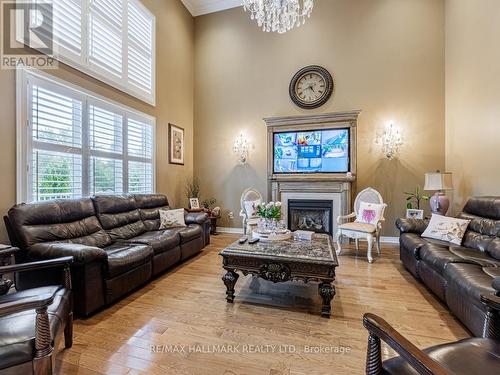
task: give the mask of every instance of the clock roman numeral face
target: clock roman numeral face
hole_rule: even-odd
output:
[[[313,72],[309,72],[302,75],[298,80],[295,87],[295,91],[298,98],[302,101],[307,103],[311,103],[316,101],[320,99],[325,95],[326,91],[326,83],[324,79],[320,74]]]
[[[292,100],[299,107],[306,109],[318,108],[327,102],[333,93],[334,84],[332,75],[323,67],[316,65],[310,65],[299,70],[293,77],[289,86],[289,93]]]

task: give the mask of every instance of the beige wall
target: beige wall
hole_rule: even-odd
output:
[[[453,212],[458,212],[470,195],[500,195],[500,149],[500,52],[498,40],[500,33],[500,2],[496,0],[446,0],[446,169],[454,174]]]
[[[194,41],[194,22],[192,17],[179,0],[143,0],[143,3],[156,15],[156,44],[157,106],[153,107],[72,69],[63,65],[56,71],[49,72],[56,76],[106,97],[156,117],[157,125],[157,159],[156,180],[158,192],[167,194],[173,205],[178,206],[185,204],[184,191],[185,182],[193,173],[193,137]],[[0,111],[2,119],[0,124],[2,136],[0,138],[0,212],[3,216],[16,201],[16,126],[15,71],[0,70]],[[184,167],[168,164],[167,145],[168,136],[167,131],[169,122],[185,128],[186,150]],[[7,241],[4,226],[0,225],[0,242]]]
[[[444,0],[317,0],[312,16],[305,26],[282,35],[262,32],[241,8],[195,18],[195,175],[201,178],[203,196],[215,196],[223,207],[234,212],[236,219],[231,221],[224,217],[221,225],[238,227],[239,197],[245,188],[252,185],[266,192],[266,130],[262,117],[362,109],[358,132],[358,191],[371,185],[380,191],[389,205],[385,235],[395,235],[394,220],[404,214],[405,202],[402,192],[423,183],[423,173],[444,167]],[[288,82],[298,69],[310,64],[324,65],[334,76],[336,87],[333,97],[325,106],[313,111],[301,110],[293,105],[288,96]],[[390,161],[384,159],[378,146],[374,144],[375,134],[391,120],[402,130],[406,142],[398,159]],[[248,166],[239,166],[232,152],[233,141],[243,130],[254,145]]]

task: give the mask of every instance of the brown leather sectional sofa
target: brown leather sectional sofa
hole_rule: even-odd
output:
[[[149,194],[147,195],[107,196],[103,195],[73,200],[59,200],[16,205],[10,209],[5,220],[12,243],[22,249],[16,255],[16,262],[22,262],[68,256],[73,256],[74,262],[71,268],[74,296],[74,313],[80,316],[88,316],[100,308],[111,303],[170,267],[201,251],[210,241],[209,231],[211,227],[206,213],[189,213],[185,215],[186,227],[160,230],[159,210],[168,207],[168,199],[163,195]],[[50,284],[57,275],[33,272],[28,274],[19,274],[15,285],[21,289]]]
[[[462,323],[476,336],[481,336],[483,332],[483,327],[486,317],[486,306],[479,301],[481,294],[500,294],[496,284],[492,287],[493,278],[500,276],[500,197],[478,197],[469,199],[458,218],[471,220],[461,246],[451,244],[447,242],[423,238],[420,236],[427,226],[428,222],[424,220],[408,219],[398,219],[396,224],[400,231],[400,257],[405,267],[439,297]],[[500,319],[495,315],[494,319]]]

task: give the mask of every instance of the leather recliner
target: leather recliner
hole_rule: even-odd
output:
[[[208,242],[209,221],[206,213],[185,214],[187,227],[159,230],[159,209],[169,207],[166,196],[154,194],[122,196],[100,196],[71,200],[59,200],[16,205],[10,209],[6,221],[11,242],[22,250],[16,254],[16,262],[56,258],[62,256],[73,256],[72,275],[74,298],[74,311],[76,315],[87,316],[104,306],[112,303],[127,293],[144,284],[154,276],[203,249]],[[54,282],[51,275],[43,272],[16,275],[16,285],[20,290]]]
[[[491,285],[494,278],[500,276],[500,197],[478,197],[469,199],[459,217],[470,221],[461,246],[447,242],[420,237],[428,224],[427,220],[409,219],[398,219],[396,224],[400,231],[400,257],[404,265],[415,277],[421,281],[441,299],[461,322],[476,336],[482,336],[486,314],[486,309],[480,301],[480,296],[496,293]]]

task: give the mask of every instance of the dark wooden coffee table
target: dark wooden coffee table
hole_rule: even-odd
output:
[[[237,241],[219,253],[223,258],[223,268],[227,271],[222,279],[227,288],[226,295],[227,302],[234,303],[234,288],[239,276],[237,272],[241,272],[245,276],[250,274],[275,283],[299,280],[307,283],[311,281],[319,283],[319,294],[323,301],[321,316],[330,318],[331,310],[331,302],[335,294],[335,286],[331,284],[335,279],[335,268],[339,265],[334,249],[331,236],[324,234],[315,234],[311,241],[296,240],[292,239],[283,241],[261,242],[251,245],[247,243],[240,245]]]

